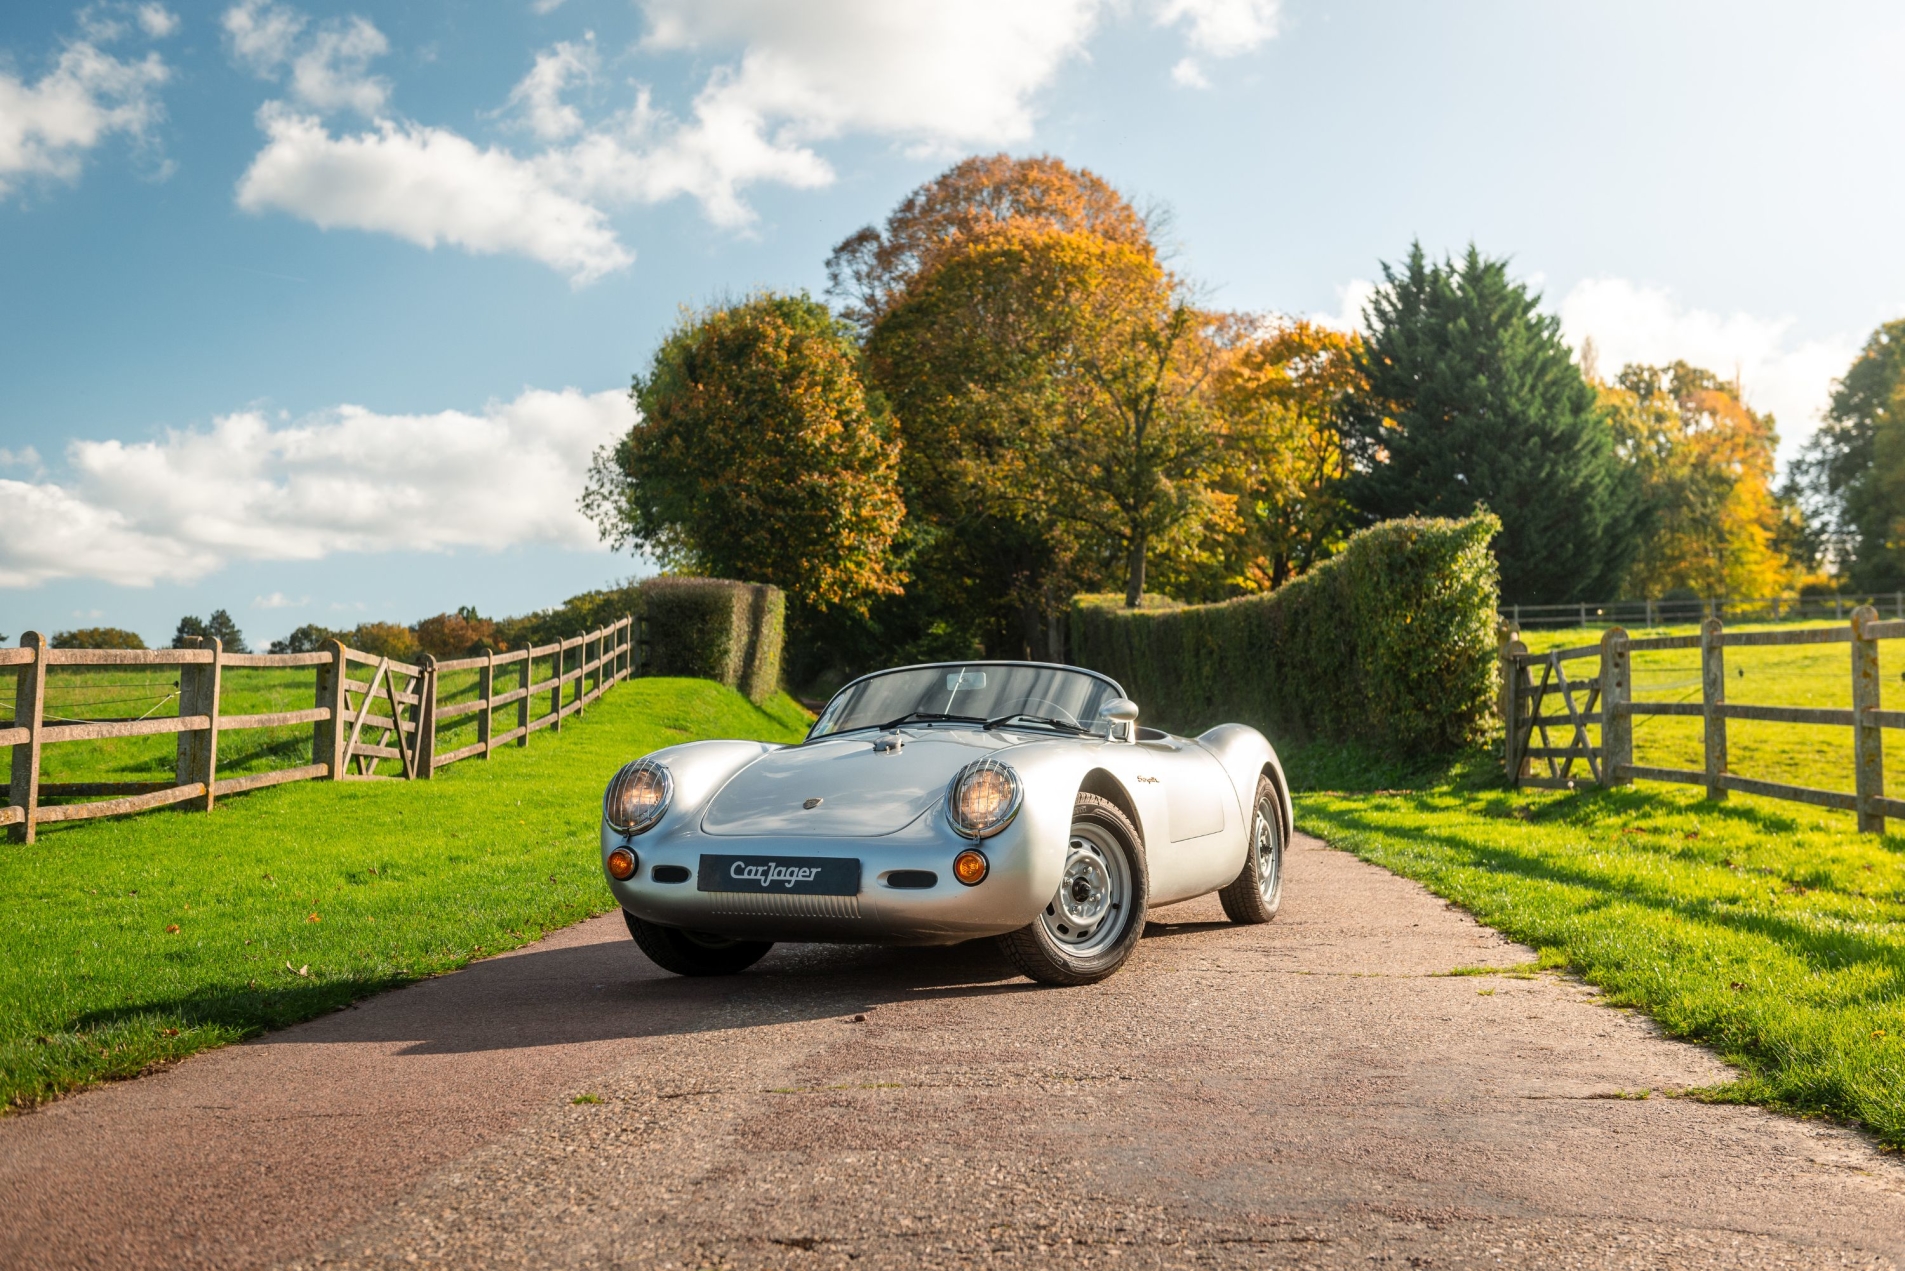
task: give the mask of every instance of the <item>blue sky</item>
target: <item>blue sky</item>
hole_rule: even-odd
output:
[[[1905,11],[1882,4],[1311,3],[1301,0],[979,0],[944,6],[881,0],[562,0],[66,5],[29,0],[0,12],[0,633],[110,622],[162,638],[181,614],[225,606],[257,644],[302,623],[417,618],[461,604],[519,613],[645,568],[602,550],[573,508],[589,453],[629,423],[623,391],[681,308],[759,287],[822,290],[828,248],[967,152],[1053,152],[1172,212],[1177,264],[1227,307],[1354,319],[1368,283],[1416,237],[1438,253],[1475,241],[1538,282],[1572,339],[1593,336],[1602,366],[1684,356],[1740,379],[1792,448],[1869,329],[1905,311],[1900,124],[1905,117]]]

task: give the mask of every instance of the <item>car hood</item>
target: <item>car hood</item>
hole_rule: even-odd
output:
[[[737,773],[712,800],[703,819],[703,831],[715,835],[769,835],[791,837],[870,837],[896,832],[942,800],[953,776],[969,762],[1015,744],[1020,739],[1006,734],[943,727],[900,730],[905,742],[896,753],[875,752],[875,733],[868,731],[769,752]],[[810,809],[806,801],[820,800]]]

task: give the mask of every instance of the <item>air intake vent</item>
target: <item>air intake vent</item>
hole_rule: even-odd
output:
[[[821,918],[857,919],[861,917],[857,896],[787,894],[744,892],[709,892],[712,913],[719,915],[750,915]]]
[[[658,865],[651,870],[651,877],[654,882],[673,884],[687,882],[691,876],[689,869],[679,865]]]
[[[892,871],[884,877],[887,886],[902,889],[926,889],[934,887],[937,882],[937,876],[933,871],[904,869]]]

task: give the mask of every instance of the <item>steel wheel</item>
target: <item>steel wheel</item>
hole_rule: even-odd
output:
[[[1219,898],[1228,917],[1234,922],[1251,924],[1267,922],[1276,915],[1281,903],[1282,869],[1285,843],[1281,802],[1275,785],[1265,776],[1259,779],[1244,860],[1236,878],[1219,892]]]
[[[1097,826],[1075,824],[1057,892],[1039,920],[1052,941],[1076,958],[1091,959],[1116,942],[1123,933],[1123,922],[1132,895],[1130,871],[1124,854]]]

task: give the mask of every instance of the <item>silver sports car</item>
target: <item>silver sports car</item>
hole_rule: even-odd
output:
[[[1215,891],[1235,923],[1267,922],[1281,903],[1283,849],[1293,825],[1287,786],[1272,746],[1252,727],[1226,723],[1190,740],[1137,725],[1138,708],[1110,678],[1080,668],[1027,662],[966,662],[904,667],[861,677],[835,694],[799,746],[710,740],[665,748],[624,766],[606,788],[601,829],[602,866],[636,943],[660,967],[685,975],[733,974],[756,962],[777,940],[941,945],[993,936],[1015,967],[1036,981],[1073,986],[1103,979],[1124,964],[1142,933],[1147,909]]]

